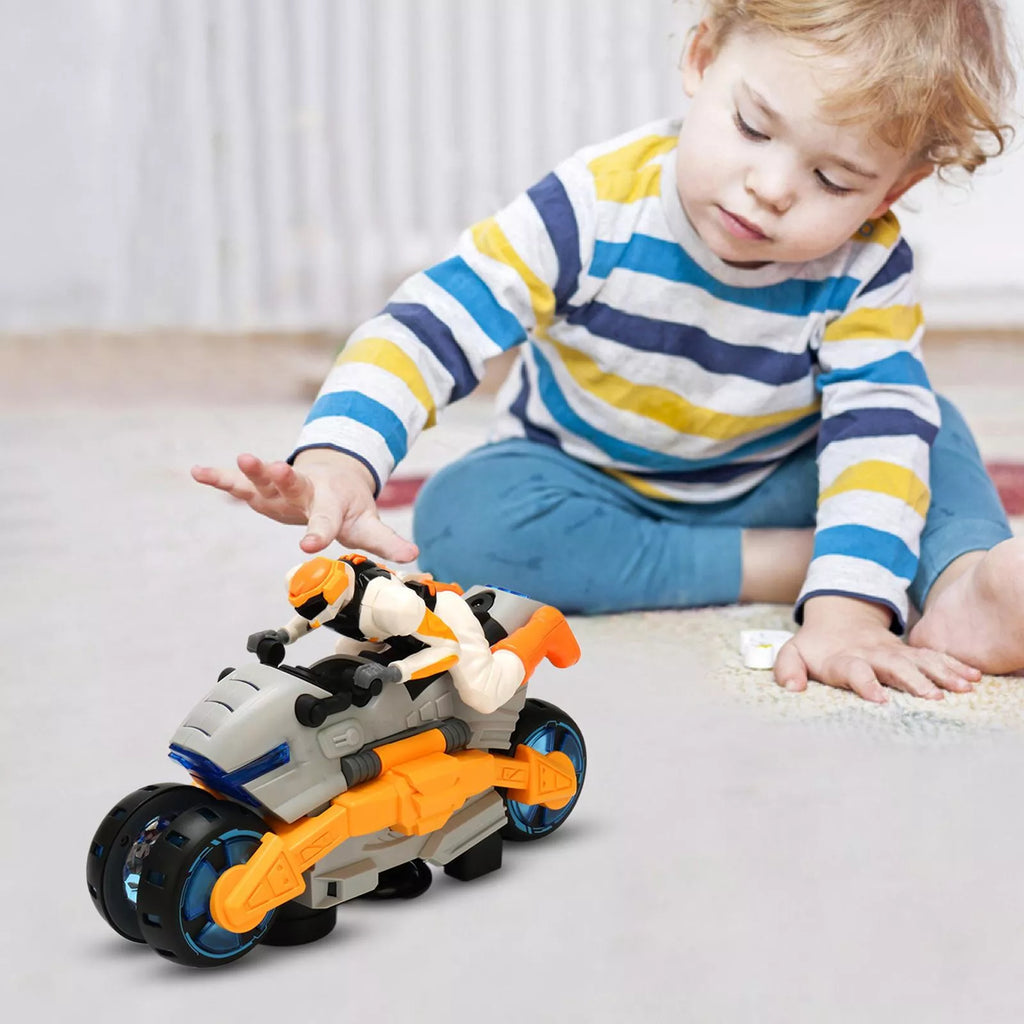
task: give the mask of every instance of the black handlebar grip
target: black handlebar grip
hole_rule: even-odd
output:
[[[264,637],[257,642],[256,653],[260,663],[274,667],[279,666],[284,659],[285,653],[285,645],[278,640],[268,637]]]

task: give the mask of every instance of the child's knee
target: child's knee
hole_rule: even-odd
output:
[[[484,569],[486,540],[495,533],[500,512],[481,490],[481,481],[474,470],[457,462],[446,467],[427,480],[419,492],[414,507],[413,535],[420,550],[419,565],[438,579],[459,583],[465,587],[480,582],[479,574]]]
[[[545,545],[550,546],[559,533],[550,526],[550,497],[529,472],[524,477],[512,460],[499,455],[489,458],[473,458],[450,464],[426,482],[418,495],[414,510],[413,536],[420,549],[419,566],[439,578],[464,585],[493,584],[530,594],[538,585],[537,574],[543,575]]]
[[[933,475],[937,473],[941,474],[951,459],[955,459],[954,467],[961,467],[965,461],[976,465],[981,473],[981,458],[976,441],[970,428],[963,416],[954,404],[942,396],[936,395],[941,417],[941,426],[933,444],[932,453],[932,465]]]
[[[964,418],[956,406],[949,400],[942,395],[936,394],[937,403],[939,407],[941,419],[941,426],[940,431],[949,431],[956,434],[966,433],[970,434],[969,428]]]

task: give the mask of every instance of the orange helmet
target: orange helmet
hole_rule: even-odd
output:
[[[341,601],[353,580],[352,568],[344,561],[318,556],[300,565],[289,576],[289,601],[299,615],[309,620],[314,627],[319,625],[318,617],[326,610],[338,605],[332,609],[335,615],[343,606]]]

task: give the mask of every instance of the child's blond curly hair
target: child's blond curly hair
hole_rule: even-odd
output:
[[[856,74],[838,90],[830,105],[840,122],[872,119],[881,140],[932,165],[941,173],[957,166],[971,173],[1005,149],[1014,131],[1005,118],[1017,87],[1005,15],[999,0],[705,0],[705,17],[717,47],[735,30],[767,30],[814,44],[827,54],[855,60]]]

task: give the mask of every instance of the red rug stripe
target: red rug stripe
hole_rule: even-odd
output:
[[[1006,512],[1010,515],[1024,515],[1024,464],[1004,462],[987,463],[988,472],[995,483]],[[406,507],[412,504],[415,497],[426,478],[422,477],[392,478],[384,488],[378,500],[378,506],[385,509]]]
[[[414,477],[402,478],[390,479],[383,489],[377,501],[378,507],[384,509],[405,507],[411,505],[420,488],[425,481],[426,477]]]
[[[1024,464],[1004,462],[990,462],[986,467],[996,486],[1006,512],[1010,515],[1024,515]]]

